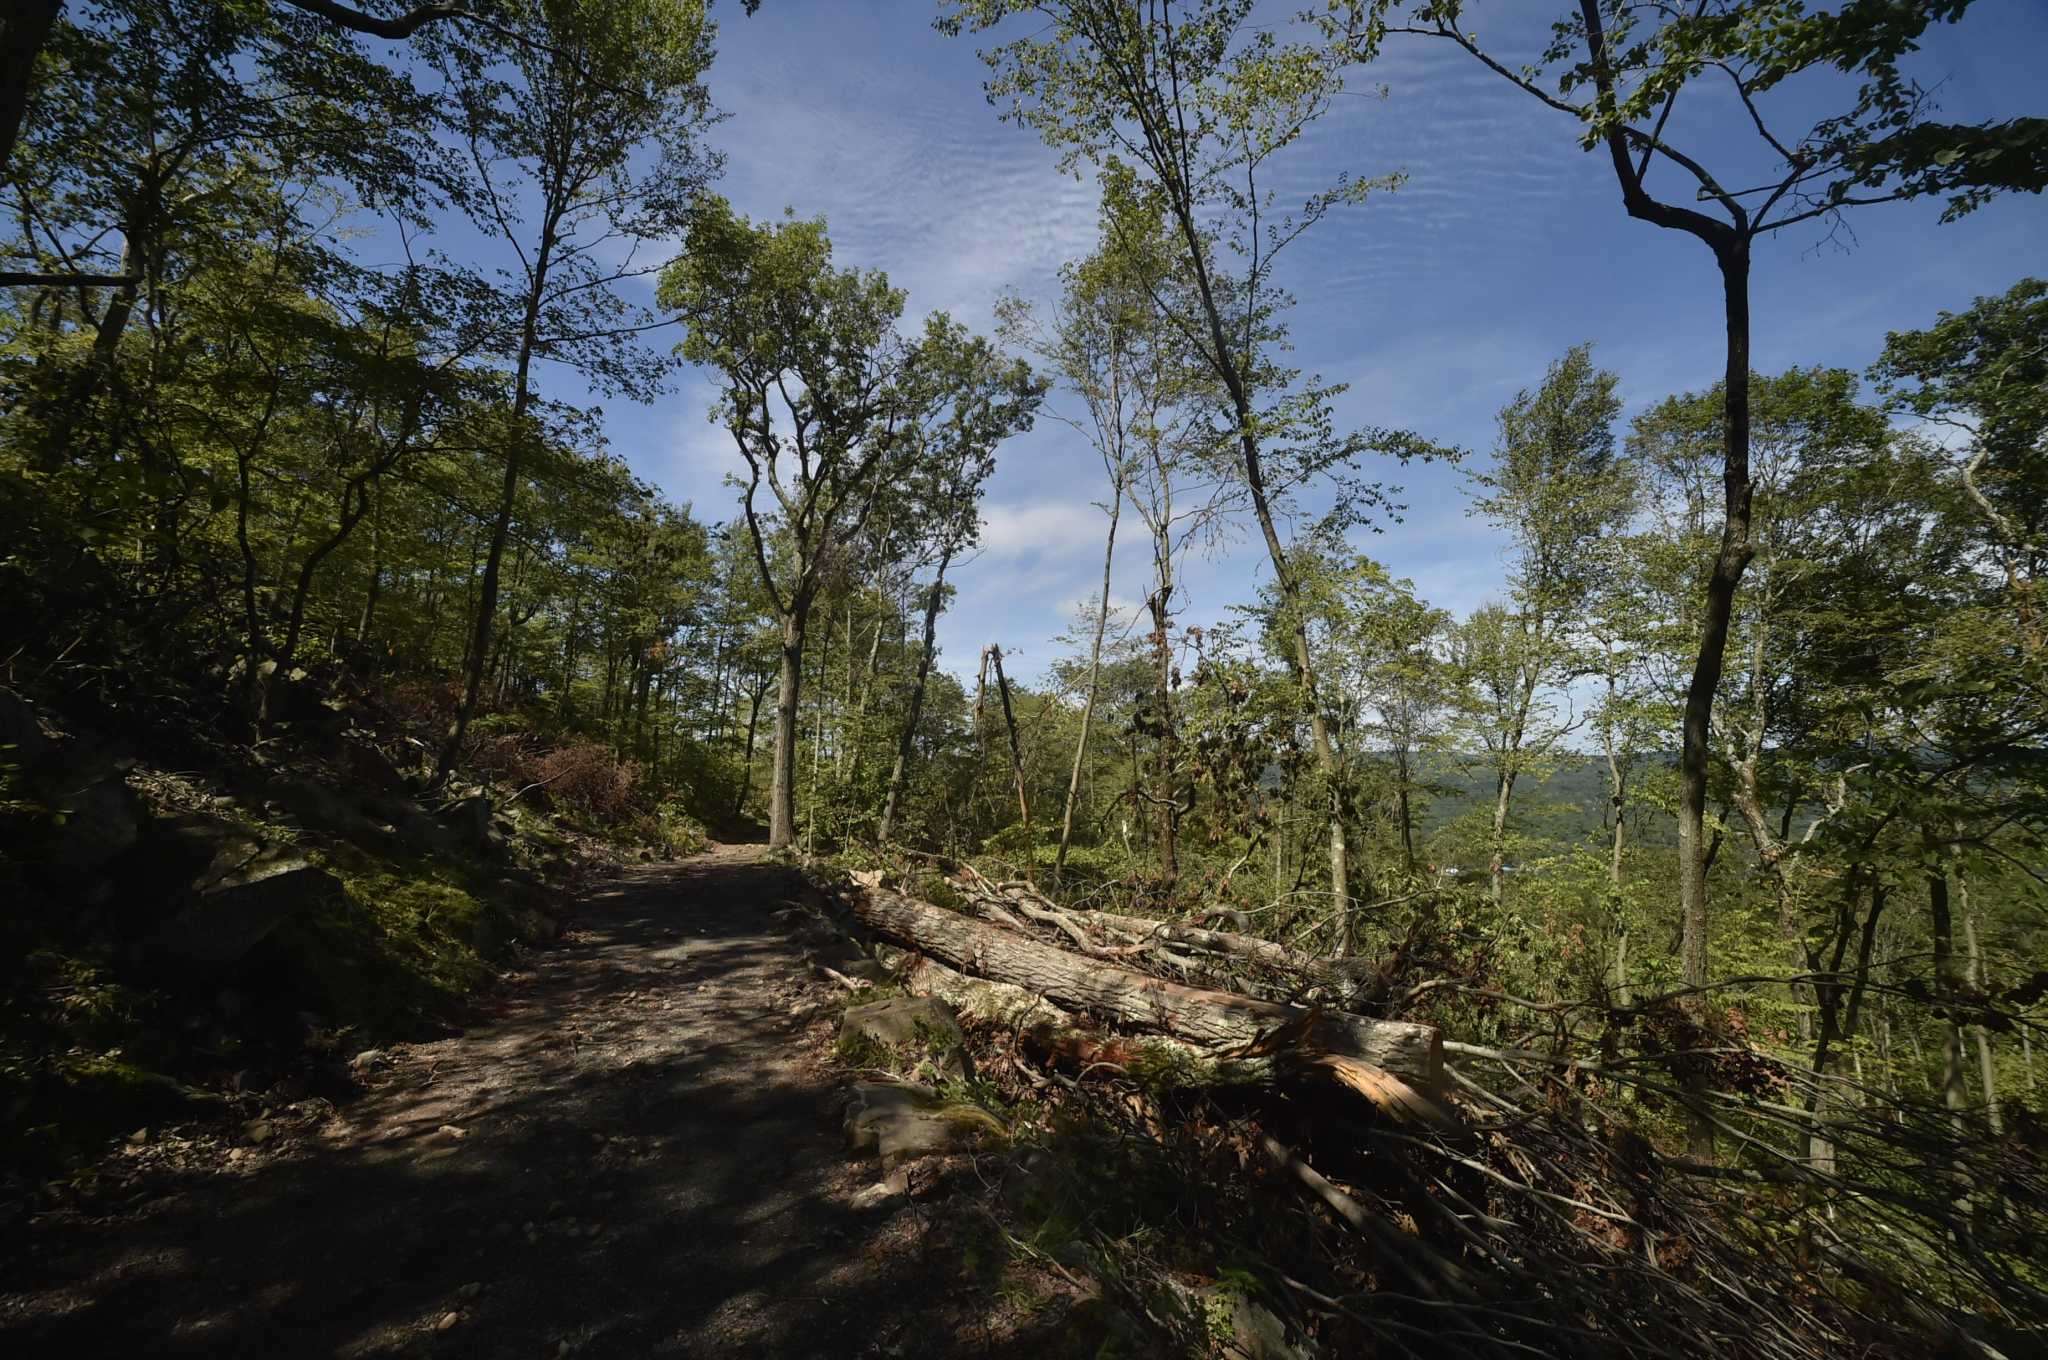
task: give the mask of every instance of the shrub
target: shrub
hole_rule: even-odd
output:
[[[575,806],[590,815],[608,821],[619,821],[634,810],[633,788],[638,772],[633,763],[617,761],[607,747],[599,743],[583,742],[556,748],[542,757],[535,768],[539,781],[544,781],[551,796]]]
[[[470,768],[480,773],[522,787],[537,783],[546,777],[541,768],[543,760],[537,753],[527,733],[506,728],[478,733],[468,744],[466,762]]]
[[[437,734],[446,730],[458,707],[461,695],[457,682],[445,679],[418,678],[398,681],[385,689],[379,697],[380,704],[398,719],[403,726],[416,734]]]

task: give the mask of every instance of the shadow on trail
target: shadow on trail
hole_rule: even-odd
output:
[[[803,987],[799,953],[769,919],[796,885],[788,873],[724,851],[706,862],[634,871],[586,900],[565,943],[464,1036],[410,1049],[331,1125],[304,1143],[157,1178],[142,1202],[103,1217],[47,1214],[9,1248],[0,1290],[0,1352],[15,1355],[825,1356],[1006,1354],[968,1309],[939,1306],[968,1285],[960,1244],[913,1206],[854,1211],[846,1197],[877,1174],[844,1154],[832,1081],[796,1044],[791,998]]]

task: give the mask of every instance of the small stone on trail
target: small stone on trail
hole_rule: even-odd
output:
[[[459,1140],[467,1137],[467,1131],[460,1127],[449,1124],[444,1124],[438,1128],[437,1133],[441,1136],[454,1140]]]
[[[127,1141],[131,1144],[141,1145],[147,1141],[149,1131],[146,1126],[135,1130],[128,1136]]]
[[[435,1325],[435,1331],[444,1333],[453,1329],[460,1322],[460,1313],[449,1311],[441,1316]]]
[[[879,1206],[908,1193],[908,1180],[906,1175],[900,1170],[879,1182],[863,1188],[851,1197],[851,1206],[857,1210],[868,1210]]]
[[[270,1121],[260,1119],[249,1122],[244,1128],[244,1134],[250,1142],[260,1144],[269,1140],[274,1135],[274,1126]]]

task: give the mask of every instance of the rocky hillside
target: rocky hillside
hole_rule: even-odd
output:
[[[542,788],[519,789],[483,777],[427,792],[421,742],[365,696],[336,701],[297,676],[278,683],[285,736],[250,751],[171,734],[97,732],[10,691],[0,691],[0,939],[6,1020],[0,1034],[0,1105],[6,1109],[7,1198],[140,1126],[198,1107],[256,1105],[269,1094],[347,1093],[353,1081],[341,1056],[375,1043],[442,1032],[461,1021],[466,999],[527,946],[558,934],[550,906],[589,876],[622,858],[668,855],[688,842],[638,843]]]

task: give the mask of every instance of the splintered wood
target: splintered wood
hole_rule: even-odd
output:
[[[1042,942],[1018,931],[977,921],[884,888],[864,885],[849,904],[854,916],[873,931],[970,975],[1012,985],[1064,1007],[1089,1011],[1135,1027],[1154,1030],[1202,1044],[1265,1051],[1282,1034],[1291,1047],[1348,1061],[1332,1066],[1329,1075],[1385,1107],[1431,1117],[1443,1079],[1441,1041],[1435,1027],[1298,1007],[1175,982]]]

